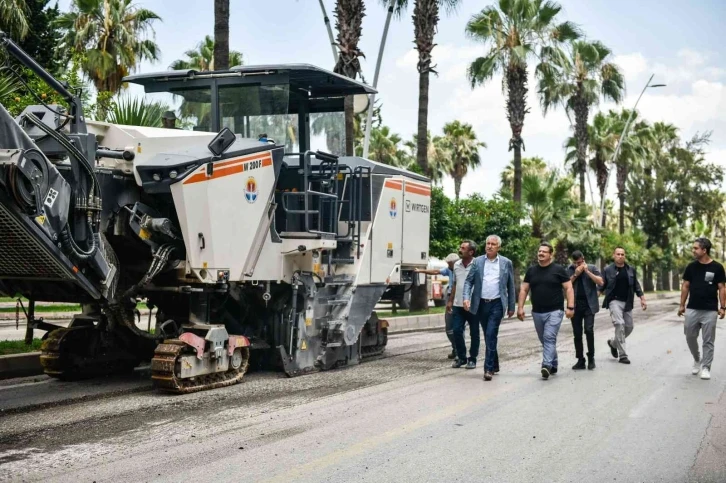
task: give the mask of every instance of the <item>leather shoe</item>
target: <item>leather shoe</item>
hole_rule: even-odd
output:
[[[493,375],[491,372],[487,371],[484,374],[483,379],[486,381],[491,381],[493,377]]]
[[[583,358],[579,358],[577,363],[571,368],[574,370],[582,370],[586,369],[585,359]]]
[[[452,360],[456,358],[456,354],[455,351],[452,350],[452,352],[448,354],[447,358],[451,360]]]
[[[589,359],[588,357],[588,364],[587,369],[590,370],[594,370],[596,367],[596,365],[594,357],[590,357]]]

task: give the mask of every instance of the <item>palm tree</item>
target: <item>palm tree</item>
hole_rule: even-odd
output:
[[[160,102],[152,102],[136,98],[125,97],[114,102],[108,117],[110,123],[116,124],[134,126],[162,127],[162,114],[169,109],[169,106]]]
[[[577,39],[580,35],[579,30],[573,23],[565,22],[556,25],[555,20],[561,9],[560,5],[552,1],[534,0],[500,0],[499,7],[489,6],[471,18],[466,27],[466,33],[471,37],[484,43],[490,47],[485,56],[477,58],[468,68],[468,76],[473,88],[492,79],[495,74],[503,72],[507,95],[507,115],[512,133],[508,149],[514,151],[515,174],[514,181],[514,200],[520,203],[522,194],[521,152],[523,147],[522,131],[525,116],[528,111],[526,104],[527,87],[528,61],[547,51],[549,57],[555,56],[554,51],[560,44]]]
[[[29,27],[27,15],[28,11],[28,7],[25,0],[0,0],[0,31],[5,31],[13,38],[21,40],[27,36]]]
[[[337,40],[339,51],[338,59],[333,72],[355,79],[361,69],[359,58],[365,56],[358,46],[362,31],[362,20],[365,15],[365,8],[363,0],[338,0],[333,14],[336,18]],[[350,156],[354,155],[354,109],[352,96],[347,96],[344,102],[345,118],[345,131],[346,155]]]
[[[21,82],[15,77],[11,74],[7,73],[6,68],[0,68],[0,100],[14,93],[19,90],[22,86]]]
[[[596,173],[596,183],[602,200],[606,195],[606,183],[609,169],[608,164],[616,147],[620,134],[617,130],[617,124],[614,119],[602,113],[599,113],[594,116],[592,124],[588,129],[589,147],[591,155],[590,164],[590,168]],[[605,217],[603,212],[603,217],[602,226],[605,226]]]
[[[162,18],[150,10],[138,7],[129,0],[72,0],[71,11],[58,16],[57,25],[65,31],[63,46],[82,56],[81,68],[94,84],[99,94],[97,117],[101,120],[105,120],[110,104],[111,96],[122,88],[122,78],[136,69],[141,60],[157,61],[159,57],[159,46],[148,35],[149,31],[153,31],[153,22]],[[109,102],[100,102],[104,98]]]
[[[619,234],[625,234],[625,226],[626,183],[630,172],[634,169],[638,169],[647,155],[648,144],[652,134],[651,127],[647,121],[637,121],[639,113],[635,112],[632,121],[634,123],[626,137],[622,142],[618,157],[615,161],[616,167],[616,180],[619,202]],[[616,121],[614,127],[617,132],[622,132],[631,112],[625,109],[620,112],[610,111],[608,115]]]
[[[215,43],[211,36],[207,35],[204,40],[197,44],[196,50],[187,50],[184,54],[188,59],[180,59],[173,62],[168,68],[175,70],[182,70],[191,69],[201,71],[205,71],[222,70],[216,64],[214,55],[215,51]],[[228,64],[234,66],[243,64],[243,53],[236,51],[228,51]]]
[[[428,131],[429,78],[430,73],[436,74],[435,67],[432,63],[432,51],[435,46],[434,40],[439,20],[439,13],[442,8],[449,13],[453,12],[462,0],[413,0],[414,43],[419,56],[417,67],[419,75],[419,92],[417,138],[418,145],[416,150],[417,156],[417,163],[424,174],[431,176],[429,164],[431,160],[427,158],[428,149],[425,143]],[[400,16],[408,8],[409,0],[395,0],[395,15]],[[382,3],[387,5],[389,2],[382,0]]]
[[[544,114],[550,109],[564,103],[567,111],[575,113],[575,137],[577,141],[577,156],[576,171],[579,175],[580,195],[580,202],[584,203],[586,198],[585,181],[588,140],[588,120],[590,108],[598,104],[601,97],[619,104],[624,94],[624,78],[618,66],[610,62],[611,50],[600,42],[575,41],[570,44],[569,57],[559,55],[559,49],[546,49],[545,53],[550,52],[555,55],[546,57],[537,67],[540,99]]]
[[[217,61],[216,70],[225,70],[229,69],[231,61],[229,47],[229,30],[230,0],[214,0],[214,33],[213,56]],[[233,63],[231,65],[238,65]]]
[[[557,172],[553,171],[543,177],[538,175],[528,174],[523,176],[522,191],[523,191],[522,202],[527,208],[532,226],[532,236],[538,239],[549,239],[557,237],[566,237],[568,233],[574,232],[579,225],[586,220],[579,215],[577,203],[572,195],[572,188],[573,182],[568,178],[560,178]]]
[[[452,169],[452,161],[448,146],[444,138],[440,136],[431,137],[431,133],[427,131],[427,152],[426,156],[429,161],[429,169],[428,176],[434,184],[439,185],[443,182],[444,177],[450,173]],[[418,147],[420,144],[418,140],[418,135],[413,135],[412,140],[406,142],[405,145],[411,153],[409,166],[401,166],[410,170],[420,172],[422,171],[418,162]]]
[[[544,160],[540,157],[522,158],[522,176],[533,175],[541,177],[545,177],[549,169]],[[511,199],[513,192],[514,170],[514,160],[512,160],[500,174],[500,194],[510,199]]]
[[[445,124],[443,129],[444,135],[443,141],[450,154],[451,162],[450,176],[454,179],[455,187],[455,199],[459,199],[460,191],[463,178],[467,175],[468,171],[479,166],[480,162],[479,149],[486,148],[486,144],[478,141],[475,132],[470,124],[462,124],[459,120]]]
[[[402,143],[402,138],[397,134],[391,132],[389,126],[382,126],[378,128],[371,129],[371,139],[369,151],[369,158],[377,162],[394,166],[399,166],[399,162],[406,159],[401,152],[403,148]],[[356,147],[356,155],[361,156],[363,148],[362,144]]]

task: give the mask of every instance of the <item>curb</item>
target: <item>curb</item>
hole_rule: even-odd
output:
[[[43,374],[43,369],[39,359],[41,352],[31,352],[22,354],[6,355],[0,356],[0,380],[5,379],[38,375]]]

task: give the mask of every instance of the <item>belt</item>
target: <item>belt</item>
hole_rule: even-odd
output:
[[[488,303],[496,301],[498,301],[502,298],[498,297],[497,298],[491,299],[489,299],[481,298],[481,302],[482,300],[484,303]]]

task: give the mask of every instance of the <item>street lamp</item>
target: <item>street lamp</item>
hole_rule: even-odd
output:
[[[638,104],[647,88],[665,87],[665,84],[650,84],[655,74],[652,74],[635,103],[628,118],[621,135],[616,146],[616,148],[610,163],[605,182],[605,187],[601,201],[600,211],[601,225],[604,219],[604,215],[605,195],[607,191],[611,171],[614,169],[616,160],[622,143],[626,136]]]

